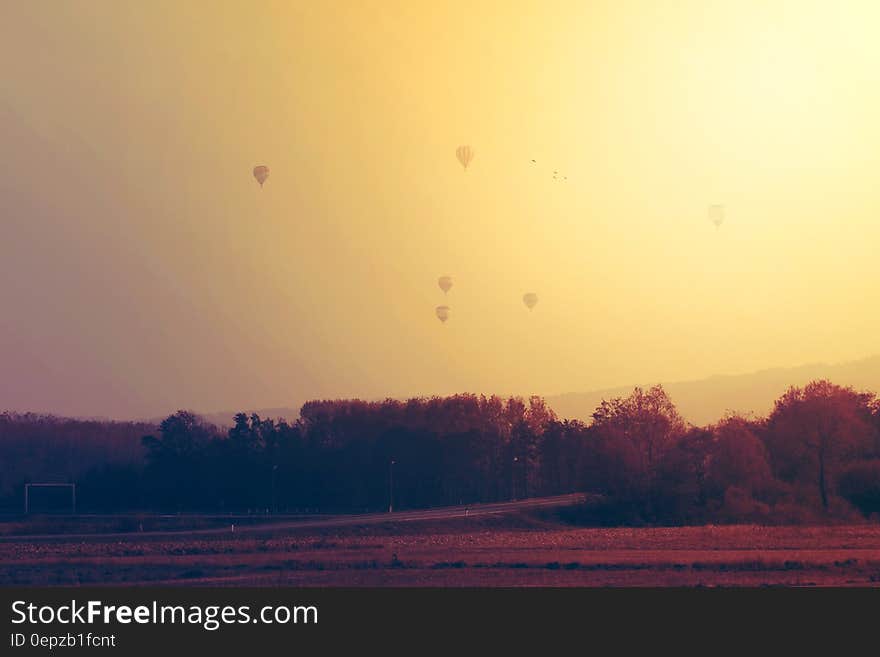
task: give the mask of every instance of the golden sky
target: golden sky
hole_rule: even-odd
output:
[[[0,406],[78,414],[144,416],[186,407],[202,410],[290,405],[311,397],[411,395],[461,391],[544,394],[861,357],[878,351],[880,262],[880,2],[860,1],[687,0],[564,2],[379,2],[36,0],[4,4],[0,16]],[[458,145],[470,144],[476,154],[466,173],[454,158]],[[706,215],[710,204],[725,204],[726,221],[717,231]],[[272,168],[262,191],[250,173],[257,163]],[[436,320],[433,307],[447,302],[453,311],[445,325]],[[445,300],[435,281],[445,273],[456,280]],[[531,314],[521,301],[532,290],[541,298]]]

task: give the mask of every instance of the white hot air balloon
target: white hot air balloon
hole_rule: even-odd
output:
[[[253,168],[253,175],[262,188],[263,185],[269,176],[270,171],[268,166],[263,165],[259,165]]]
[[[457,158],[464,168],[466,170],[474,155],[473,149],[468,145],[461,145],[456,150],[456,156]]]
[[[708,212],[708,217],[710,221],[717,229],[721,226],[725,219],[725,206],[720,204],[709,205]]]
[[[453,285],[453,281],[451,276],[441,276],[438,280],[438,284],[441,290],[446,294],[450,290]]]
[[[450,311],[450,307],[443,305],[436,307],[435,312],[438,319],[443,323],[445,323],[449,317]]]
[[[538,296],[534,293],[527,293],[523,295],[523,303],[527,306],[530,311],[534,308],[538,301]]]

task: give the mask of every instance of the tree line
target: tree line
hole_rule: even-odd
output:
[[[80,510],[100,511],[153,510],[169,511],[352,512],[386,510],[393,499],[395,509],[478,503],[577,492],[592,493],[589,503],[571,512],[578,521],[603,524],[738,522],[812,522],[834,518],[849,520],[880,513],[880,404],[874,396],[823,380],[787,390],[766,418],[730,414],[713,425],[698,427],[686,423],[662,387],[636,388],[630,395],[601,402],[589,423],[558,419],[541,398],[462,395],[376,402],[349,400],[307,402],[294,422],[240,413],[231,428],[219,429],[189,411],[178,411],[155,427],[131,423],[81,423],[37,416],[0,415],[0,497],[8,508],[18,507],[22,484],[46,475],[47,464],[68,469],[66,479],[77,481]]]

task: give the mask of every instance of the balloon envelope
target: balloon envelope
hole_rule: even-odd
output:
[[[466,170],[474,155],[473,150],[469,145],[461,145],[456,150],[456,156],[459,161]]]
[[[436,307],[435,311],[436,315],[441,322],[445,323],[449,317],[450,311],[450,307],[443,305],[445,306],[440,306]]]
[[[253,168],[253,173],[254,177],[262,187],[269,175],[269,167],[264,165],[259,165]]]
[[[526,293],[523,297],[523,302],[530,310],[534,308],[538,301],[538,296],[534,293]]]
[[[717,204],[715,205],[710,205],[708,209],[708,218],[718,229],[724,221],[725,217],[725,209],[724,205]]]
[[[451,288],[453,284],[452,278],[449,276],[441,276],[438,280],[438,284],[440,288],[444,293],[448,293]]]

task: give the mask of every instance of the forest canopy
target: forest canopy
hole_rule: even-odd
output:
[[[79,510],[115,511],[360,512],[387,509],[392,495],[395,508],[417,508],[498,501],[576,492],[590,493],[587,505],[572,512],[572,520],[598,524],[673,524],[719,522],[807,522],[856,519],[880,513],[880,405],[874,395],[816,380],[801,388],[789,388],[766,419],[731,414],[712,425],[699,427],[686,424],[662,386],[634,389],[630,395],[602,401],[588,423],[558,419],[542,398],[460,395],[374,402],[345,400],[307,402],[294,422],[239,413],[225,430],[184,409],[153,424],[73,420],[28,414],[0,414],[0,499],[7,511],[19,511],[25,482],[76,482]]]

